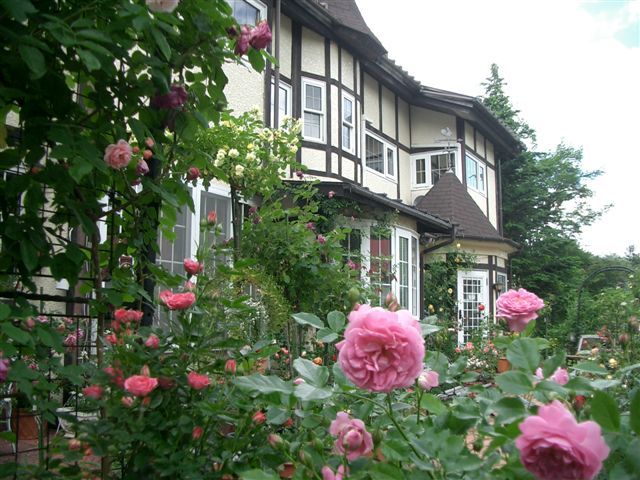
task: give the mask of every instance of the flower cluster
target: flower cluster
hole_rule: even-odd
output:
[[[262,21],[252,28],[250,26],[246,25],[241,26],[239,32],[234,28],[229,32],[229,36],[236,41],[234,52],[239,56],[244,56],[249,50],[249,46],[257,50],[265,49],[271,41],[272,35],[269,25],[266,21]]]

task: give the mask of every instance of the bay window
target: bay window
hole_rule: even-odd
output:
[[[437,151],[427,152],[415,155],[413,155],[413,185],[417,187],[435,185],[442,175],[450,170],[456,174],[456,151],[437,150]]]

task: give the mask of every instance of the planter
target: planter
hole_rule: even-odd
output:
[[[508,358],[499,358],[497,364],[497,371],[498,373],[502,373],[508,371],[511,367],[510,362],[506,359]]]
[[[20,408],[12,411],[11,427],[12,431],[16,433],[18,440],[34,440],[38,439],[39,431],[39,426],[34,411],[30,408]]]
[[[71,407],[62,407],[55,410],[58,416],[59,430],[60,428],[64,431],[65,437],[75,437],[75,432],[74,425],[76,422],[89,421],[93,421],[98,419],[98,414],[95,412],[91,412],[75,411],[75,409]]]

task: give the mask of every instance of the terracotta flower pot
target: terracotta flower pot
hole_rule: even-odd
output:
[[[508,358],[499,358],[497,364],[497,371],[498,373],[502,373],[508,371],[511,367],[510,362],[506,359]]]

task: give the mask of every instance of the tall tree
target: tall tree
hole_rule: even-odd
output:
[[[586,182],[600,175],[599,171],[587,172],[581,166],[582,150],[561,143],[553,152],[538,152],[526,150],[516,157],[502,161],[503,214],[505,235],[521,244],[522,250],[512,259],[512,272],[516,283],[544,297],[550,307],[545,321],[553,323],[569,320],[574,310],[576,294],[592,256],[580,248],[577,239],[583,228],[591,223],[602,213],[591,208],[588,203],[593,193]],[[505,83],[496,64],[491,64],[491,74],[483,85],[485,89],[483,103],[508,127],[523,141],[528,140],[535,143],[536,137],[535,130],[519,117],[519,113],[504,90]]]

